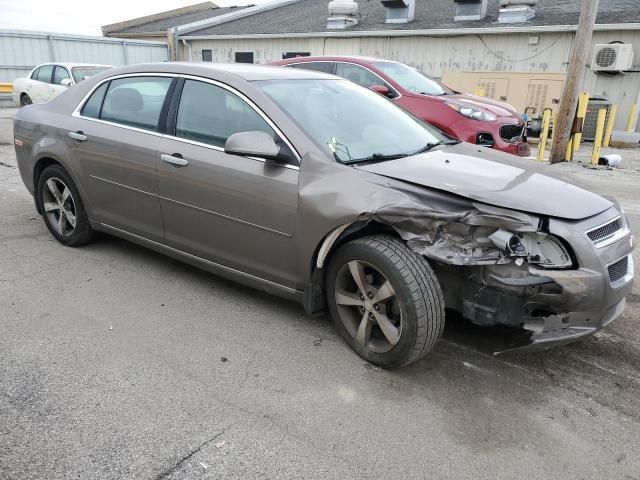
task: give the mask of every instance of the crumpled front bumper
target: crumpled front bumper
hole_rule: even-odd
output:
[[[553,234],[565,239],[573,249],[579,268],[574,270],[547,270],[529,267],[529,274],[547,279],[560,287],[559,293],[550,294],[543,293],[531,296],[528,302],[549,313],[548,315],[531,316],[523,318],[523,328],[531,333],[528,344],[503,351],[537,351],[579,340],[595,333],[616,319],[623,313],[626,303],[625,297],[631,292],[634,280],[633,249],[633,239],[625,221],[625,231],[612,243],[606,243],[599,246],[584,233],[594,226],[612,220],[612,211],[608,211],[587,222],[568,222],[551,220],[549,228]],[[626,273],[622,272],[612,278],[610,267],[626,259]]]

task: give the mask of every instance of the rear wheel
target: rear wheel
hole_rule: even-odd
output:
[[[24,106],[29,105],[33,103],[32,100],[28,94],[24,93],[25,94],[22,94],[20,98],[20,102],[21,106]]]
[[[360,356],[374,364],[387,368],[396,368],[405,366],[419,359],[431,350],[441,336],[444,326],[444,300],[437,278],[426,260],[409,249],[403,241],[390,236],[369,236],[349,242],[341,247],[332,258],[327,271],[326,292],[331,315],[340,333],[346,341]]]
[[[38,180],[38,204],[46,225],[54,237],[62,244],[74,247],[83,245],[91,241],[94,237],[94,232],[91,228],[86,212],[78,191],[73,181],[61,165],[52,165],[44,169]]]

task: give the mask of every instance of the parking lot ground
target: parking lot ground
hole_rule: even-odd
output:
[[[106,236],[83,249],[61,247],[47,232],[19,178],[12,146],[11,110],[0,110],[0,479],[135,479],[300,478],[603,479],[640,480],[640,294],[636,285],[624,315],[600,333],[584,341],[539,354],[492,356],[497,331],[450,318],[443,340],[429,356],[402,371],[382,371],[362,361],[337,336],[327,316],[308,318],[298,305],[231,283],[124,241]],[[640,151],[622,151],[626,162],[615,170],[592,170],[577,164],[549,167],[551,175],[559,168],[600,193],[615,194],[622,201],[636,232],[640,232]]]

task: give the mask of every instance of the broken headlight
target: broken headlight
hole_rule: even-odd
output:
[[[516,258],[516,262],[520,264],[524,261],[546,268],[569,268],[572,264],[572,260],[570,255],[560,241],[556,238],[550,235],[542,233],[527,233],[517,234],[501,229],[499,229],[488,237],[496,247],[498,247],[505,257],[509,257]]]

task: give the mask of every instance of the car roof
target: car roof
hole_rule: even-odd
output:
[[[345,55],[338,56],[326,55],[324,56],[313,56],[295,57],[284,60],[273,62],[275,64],[282,64],[317,61],[347,61],[359,63],[376,63],[381,62],[398,63],[391,60],[377,58],[373,57],[351,55],[353,56],[343,56]]]
[[[87,67],[87,66],[96,67],[101,67],[116,68],[112,65],[102,64],[98,64],[87,62],[48,62],[40,64],[35,68],[45,65],[58,65],[70,68],[82,66]]]
[[[299,69],[286,69],[272,66],[236,63],[184,62],[164,62],[156,63],[142,64],[120,67],[110,71],[110,75],[115,75],[133,73],[175,73],[200,76],[215,79],[221,74],[233,75],[247,81],[283,79],[337,79],[337,77],[325,73]]]

